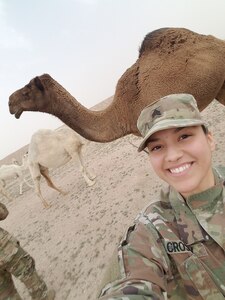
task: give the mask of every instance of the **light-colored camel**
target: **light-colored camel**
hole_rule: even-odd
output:
[[[12,94],[9,99],[9,112],[19,118],[23,111],[35,111],[46,112],[55,115],[75,131],[89,140],[100,142],[109,142],[128,134],[139,135],[136,123],[141,110],[147,105],[166,95],[174,93],[191,93],[197,99],[199,110],[203,109],[215,98],[224,105],[225,101],[225,41],[210,35],[202,35],[183,28],[163,28],[147,34],[139,50],[139,58],[122,76],[118,81],[113,101],[107,108],[101,111],[93,111],[84,107],[59,84],[47,74],[33,78],[26,86]]]
[[[25,171],[28,167],[27,162],[27,156],[25,153],[22,159],[22,165],[18,165],[14,163],[13,164],[3,165],[0,168],[0,182],[1,180],[0,188],[5,192],[6,192],[5,189],[6,182],[7,180],[11,180],[15,178],[17,178],[19,185],[19,192],[21,196],[23,192],[23,183],[25,183],[30,187],[32,187],[27,181],[25,177]],[[7,193],[5,193],[6,198],[10,198]]]
[[[81,172],[88,186],[92,186],[95,182],[94,179],[95,175],[90,175],[84,165],[82,155],[82,151],[84,147],[87,143],[84,139],[66,125],[55,130],[45,129],[41,129],[36,132],[32,135],[30,143],[28,149],[28,164],[31,175],[33,180],[36,193],[42,201],[44,206],[47,208],[49,205],[42,195],[40,187],[40,183],[41,175],[44,177],[49,187],[53,188],[62,194],[67,194],[59,188],[54,185],[49,175],[49,168],[56,168],[63,165],[71,160],[78,160]]]

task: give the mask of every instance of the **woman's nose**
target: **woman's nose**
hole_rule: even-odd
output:
[[[183,153],[183,151],[178,147],[171,147],[167,148],[166,156],[166,160],[169,161],[177,161],[182,157]]]

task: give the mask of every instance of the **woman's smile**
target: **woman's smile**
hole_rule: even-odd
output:
[[[186,174],[187,172],[185,171],[189,170],[192,165],[192,163],[186,163],[178,167],[170,168],[168,169],[170,173],[178,175]]]
[[[192,126],[190,127],[174,128],[162,130],[155,133],[151,136],[147,145],[149,150],[149,158],[154,170],[159,177],[174,188],[185,197],[192,194],[200,192],[211,187],[214,183],[214,178],[212,168],[212,152],[215,148],[215,144],[211,133],[204,133],[201,126]]]

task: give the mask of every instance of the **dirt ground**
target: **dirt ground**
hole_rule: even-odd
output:
[[[138,153],[136,148],[129,142],[139,145],[140,140],[133,136],[128,136],[110,143],[102,144],[92,142],[88,144],[84,154],[84,158],[87,169],[96,174],[96,182],[94,186],[87,187],[76,162],[68,163],[62,167],[51,171],[53,181],[69,193],[64,197],[54,190],[49,189],[43,179],[41,186],[45,199],[52,205],[50,209],[44,209],[41,202],[32,189],[24,186],[24,194],[19,196],[19,187],[15,181],[9,185],[8,191],[14,199],[10,202],[1,197],[0,201],[6,204],[10,213],[6,220],[1,222],[1,226],[15,236],[20,242],[23,248],[35,258],[37,270],[44,278],[48,286],[56,289],[56,300],[95,300],[97,291],[104,271],[107,266],[108,261],[120,238],[140,210],[150,202],[156,200],[161,183],[156,177],[151,169],[146,152]],[[202,113],[213,131],[217,144],[217,148],[214,154],[214,164],[225,164],[225,108],[215,101]],[[16,285],[21,296],[26,300],[30,299],[24,286],[15,279]]]

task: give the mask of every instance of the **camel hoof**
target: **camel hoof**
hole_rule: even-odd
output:
[[[94,181],[90,181],[88,184],[89,187],[93,186],[96,182],[97,181],[92,180]]]
[[[61,194],[64,196],[68,195],[70,193],[67,191],[61,191]]]
[[[45,206],[44,209],[48,209],[52,206]]]

